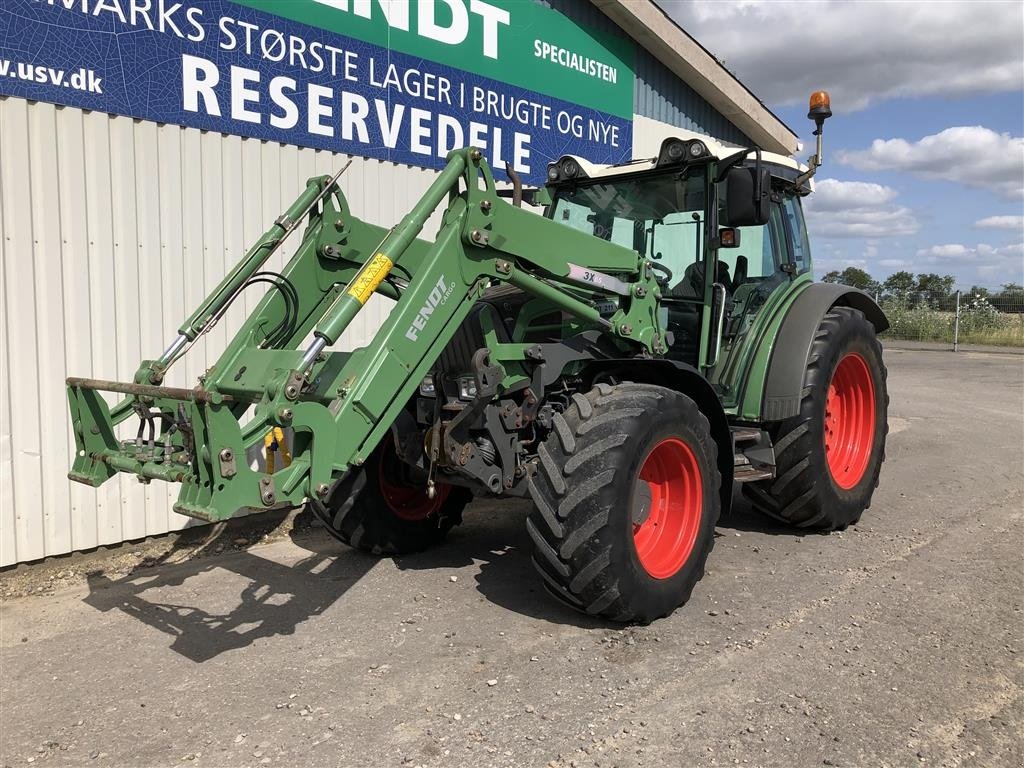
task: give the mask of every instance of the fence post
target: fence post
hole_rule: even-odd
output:
[[[958,340],[960,320],[960,302],[961,294],[960,290],[956,290],[956,308],[954,324],[953,352],[958,352]]]

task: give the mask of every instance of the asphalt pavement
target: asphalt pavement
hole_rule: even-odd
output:
[[[125,576],[103,572],[0,604],[0,762],[6,766],[556,766],[1008,766],[1024,766],[1024,361],[1016,356],[886,349],[891,396],[888,456],[874,503],[857,527],[831,535],[798,535],[761,519],[744,505],[720,525],[708,572],[685,607],[650,626],[626,628],[589,619],[561,607],[545,594],[530,564],[524,503],[476,502],[445,545],[418,556],[379,560],[348,550],[318,531],[178,563],[138,568]],[[0,580],[32,578],[32,568],[0,574]]]

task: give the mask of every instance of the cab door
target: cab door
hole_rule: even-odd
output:
[[[794,252],[785,199],[781,194],[773,193],[769,221],[765,225],[739,228],[741,244],[736,248],[719,250],[718,257],[731,277],[731,284],[726,286],[728,291],[721,349],[718,361],[709,376],[727,409],[737,404],[739,386],[744,379],[761,337],[760,333],[787,294],[791,283],[801,270],[794,261]]]

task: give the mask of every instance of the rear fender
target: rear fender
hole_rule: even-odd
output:
[[[837,284],[823,283],[811,283],[792,304],[782,322],[770,356],[761,409],[762,421],[777,421],[795,416],[799,413],[805,371],[811,346],[818,328],[826,313],[835,306],[844,306],[859,310],[875,328],[877,334],[889,328],[889,323],[884,313],[870,295],[860,290]]]
[[[588,385],[607,380],[611,377],[619,381],[625,380],[661,386],[684,394],[692,399],[709,421],[712,436],[717,446],[717,462],[722,480],[720,491],[722,517],[731,511],[734,467],[733,447],[730,428],[720,400],[707,380],[694,368],[681,362],[665,359],[642,360],[629,359],[625,360],[605,360],[588,365],[583,375]]]

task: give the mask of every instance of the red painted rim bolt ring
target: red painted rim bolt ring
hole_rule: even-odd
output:
[[[688,560],[695,544],[700,525],[703,503],[703,484],[699,464],[690,447],[677,438],[668,438],[656,444],[642,464],[637,481],[647,483],[651,496],[650,512],[644,522],[633,526],[634,544],[640,563],[650,576],[659,579],[666,579],[676,574]]]
[[[867,469],[872,454],[876,415],[874,383],[868,365],[862,356],[856,353],[849,353],[839,361],[828,388],[825,407],[824,428],[824,444],[828,468],[835,484],[845,490],[852,489],[861,481]]]
[[[426,486],[415,486],[391,482],[388,475],[393,474],[401,475],[400,459],[393,454],[393,449],[389,444],[381,453],[380,465],[378,474],[381,493],[389,509],[399,518],[413,522],[426,519],[441,509],[451,490],[451,486],[441,483],[436,484],[436,496],[432,499],[428,497]]]

